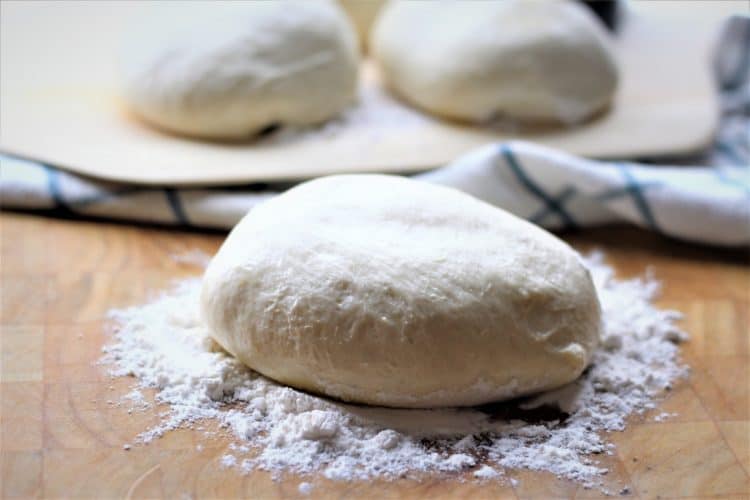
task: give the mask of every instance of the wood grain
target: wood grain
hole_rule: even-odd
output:
[[[6,213],[0,214],[0,360],[0,467],[3,498],[179,498],[182,494],[197,498],[298,498],[299,477],[275,481],[261,471],[246,476],[221,468],[219,461],[229,443],[224,437],[206,438],[198,431],[178,430],[147,446],[135,446],[126,452],[122,447],[158,418],[155,413],[131,413],[113,403],[132,388],[132,379],[109,379],[97,361],[103,341],[103,316],[110,307],[141,303],[149,291],[160,289],[176,278],[197,273],[196,268],[175,261],[169,256],[199,249],[212,254],[221,242],[223,235],[52,219]],[[627,485],[633,498],[747,498],[750,494],[750,334],[748,327],[750,300],[750,257],[747,252],[691,246],[633,229],[611,228],[562,236],[583,252],[600,247],[621,277],[637,276],[649,266],[664,286],[660,304],[686,313],[682,325],[692,336],[681,352],[693,371],[689,380],[677,386],[655,411],[633,420],[627,431],[611,435],[618,452],[605,460],[610,470],[607,480],[617,491]],[[544,474],[527,471],[507,472],[517,483],[478,483],[467,476],[426,477],[420,480],[335,483],[320,477],[304,478],[315,485],[311,496],[333,498],[600,498],[602,493]],[[663,411],[679,413],[675,418],[657,424],[652,417]]]

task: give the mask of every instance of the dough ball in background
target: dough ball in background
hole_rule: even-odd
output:
[[[360,47],[366,53],[370,31],[381,8],[385,4],[386,0],[339,0],[339,2],[352,21],[355,27],[359,37]]]
[[[356,35],[344,12],[335,2],[278,0],[271,2],[203,2],[172,4],[167,2],[154,7],[133,30],[124,42],[122,58],[122,92],[127,105],[138,116],[159,128],[186,135],[218,139],[235,139],[246,138],[271,125],[280,124],[304,125],[320,123],[334,116],[355,100],[359,59]]]
[[[391,1],[382,9],[371,35],[370,48],[378,62],[387,85],[407,101],[433,114],[462,121],[482,122],[497,116],[505,116],[523,121],[573,123],[581,121],[606,108],[612,99],[617,86],[618,74],[614,58],[608,46],[608,35],[598,19],[584,6],[571,0],[506,0],[474,2],[469,1],[419,2]]]
[[[577,378],[586,367],[599,340],[600,307],[591,277],[571,247],[538,227],[454,189],[394,176],[350,175],[323,178],[304,183],[253,209],[233,230],[209,265],[204,277],[201,301],[203,317],[216,341],[245,364],[268,377],[298,388],[352,402],[399,407],[436,407],[477,405],[561,386]]]

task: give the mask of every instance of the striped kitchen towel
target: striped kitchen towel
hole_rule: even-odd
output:
[[[722,90],[723,114],[722,125],[714,146],[699,157],[672,161],[670,166],[653,164],[644,159],[637,162],[596,162],[524,142],[513,142],[489,145],[466,155],[446,166],[414,177],[419,180],[452,186],[547,228],[586,228],[605,224],[626,222],[676,238],[713,245],[750,246],[750,17],[731,18],[717,58],[717,72]],[[44,164],[0,153],[0,206],[6,209],[42,211],[68,216],[97,217],[202,228],[231,228],[246,212],[290,186],[260,184],[238,187],[163,189],[105,182],[69,173]]]

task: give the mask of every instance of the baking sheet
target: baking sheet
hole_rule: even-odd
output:
[[[605,114],[579,127],[515,130],[507,125],[487,127],[467,126],[431,118],[400,103],[380,88],[376,68],[369,61],[363,62],[361,101],[341,117],[317,129],[298,131],[284,129],[263,139],[236,143],[207,142],[169,135],[146,126],[129,116],[118,99],[116,84],[116,55],[124,30],[145,5],[139,2],[2,2],[0,90],[0,151],[40,160],[72,171],[100,178],[144,184],[186,185],[203,184],[228,184],[305,178],[340,172],[414,172],[445,164],[468,150],[489,142],[518,138],[531,140],[576,154],[595,158],[634,157],[687,153],[709,145],[718,124],[718,103],[709,62],[721,18],[739,6],[737,2],[663,2],[630,5],[614,44],[622,72],[621,85],[612,108]]]

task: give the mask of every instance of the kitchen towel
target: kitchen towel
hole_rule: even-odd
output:
[[[414,175],[414,179],[452,186],[540,225],[552,229],[593,227],[605,224],[626,222],[676,238],[713,245],[750,246],[750,17],[735,17],[729,20],[716,60],[716,70],[722,92],[722,124],[714,146],[699,157],[676,160],[670,165],[654,165],[647,160],[610,162],[591,161],[525,142],[491,144],[465,155],[448,165],[426,173]],[[254,206],[286,189],[289,185],[255,184],[249,186],[177,189],[145,187],[101,181],[70,173],[45,164],[0,153],[0,207],[8,209],[39,210],[73,217],[99,217],[171,225],[207,228],[230,228]]]

